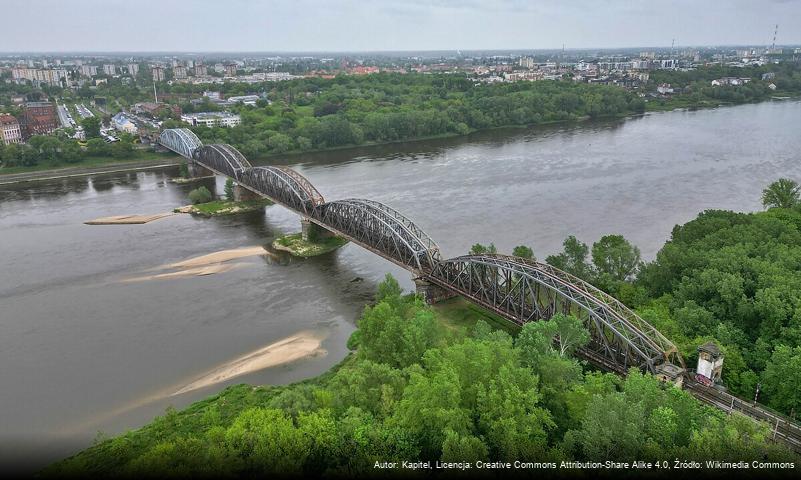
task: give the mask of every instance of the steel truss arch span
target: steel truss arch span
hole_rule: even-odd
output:
[[[250,162],[236,149],[232,146],[227,144],[214,144],[202,146],[194,152],[194,158],[196,162],[220,174],[225,175],[237,180],[243,171],[251,168]]]
[[[361,244],[407,268],[420,273],[430,271],[440,260],[439,248],[430,237],[406,217],[390,207],[375,201],[360,199],[348,199],[329,202],[317,208],[315,219],[354,239]]]
[[[184,128],[170,129],[165,130],[160,134],[159,139],[160,144],[186,158],[192,159],[195,151],[203,145],[199,139],[191,130]]]
[[[266,196],[275,201],[306,216],[314,216],[315,208],[324,203],[324,198],[307,179],[295,171],[285,167],[265,166],[245,169],[238,178],[239,182],[251,190]]]
[[[571,313],[581,318],[592,335],[588,354],[601,359],[608,367],[623,371],[634,365],[655,373],[658,365],[668,362],[685,367],[676,347],[650,325],[609,295],[573,276],[546,264],[503,255],[467,255],[439,262],[426,278],[434,283],[457,293],[521,325],[533,321],[549,318],[557,313]]]

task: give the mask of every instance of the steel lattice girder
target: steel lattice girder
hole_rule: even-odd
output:
[[[179,128],[177,129],[168,129],[163,131],[159,137],[159,143],[169,149],[187,158],[192,159],[194,153],[198,148],[202,147],[202,143],[196,135],[192,131],[185,128]]]
[[[265,166],[267,167],[254,167],[246,169],[242,172],[238,179],[241,184],[252,190],[265,196],[278,203],[303,215],[310,216],[314,214],[314,208],[325,202],[322,195],[314,188],[312,184],[298,173],[284,167]]]
[[[568,313],[578,308],[592,334],[594,350],[619,367],[638,366],[654,372],[656,366],[666,361],[683,365],[676,347],[643,320],[611,297],[579,279],[548,265],[519,258],[500,255],[469,255],[439,262],[426,278],[445,288],[458,293],[521,325],[528,322],[548,318],[559,312]]]
[[[225,175],[237,180],[243,171],[251,168],[249,161],[237,150],[233,146],[226,144],[215,144],[211,145],[206,145],[198,149],[194,153],[194,158],[197,163],[214,171],[220,174]]]
[[[416,272],[430,271],[439,261],[439,249],[433,241],[413,223],[394,209],[375,201],[356,199],[347,199],[327,203],[318,207],[315,212],[315,218],[321,223],[354,239],[359,243],[368,246],[379,253]]]

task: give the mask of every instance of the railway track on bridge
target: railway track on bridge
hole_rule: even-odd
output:
[[[770,440],[780,441],[797,453],[801,454],[801,427],[788,418],[768,410],[760,405],[751,403],[715,388],[704,385],[691,379],[687,379],[684,384],[685,389],[700,401],[717,408],[729,414],[740,413],[756,421],[762,421],[771,426]]]

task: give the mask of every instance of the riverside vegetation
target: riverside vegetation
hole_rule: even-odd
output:
[[[100,439],[96,445],[47,469],[45,475],[257,475],[269,472],[322,473],[372,476],[375,462],[432,459],[447,461],[504,460],[609,460],[644,459],[800,461],[782,445],[770,442],[770,426],[705,406],[685,392],[632,369],[626,379],[592,370],[571,355],[590,335],[576,318],[562,315],[521,327],[496,328],[498,319],[456,299],[431,308],[414,295],[404,295],[390,276],[379,285],[375,303],[366,307],[348,344],[353,353],[323,376],[288,386],[235,386],[179,412],[172,409],[143,428],[112,439]],[[760,378],[768,404],[785,412],[798,404],[801,381],[801,349],[798,342],[801,281],[801,211],[796,183],[785,179],[766,188],[763,198],[769,211],[749,214],[710,210],[676,229],[653,263],[643,264],[636,248],[619,235],[603,237],[591,247],[569,236],[563,252],[548,257],[547,262],[599,284],[629,304],[676,343],[691,365],[695,346],[713,337],[727,354],[723,378],[731,391],[749,396],[752,383]],[[493,253],[495,247],[475,244],[473,253]],[[533,258],[532,249],[521,246],[514,253]]]
[[[669,82],[682,92],[670,97],[645,100],[635,91],[629,91],[617,86],[577,83],[570,80],[487,84],[477,83],[463,75],[385,73],[361,76],[339,76],[333,79],[307,78],[283,82],[267,82],[256,87],[232,83],[215,86],[225,95],[240,95],[260,87],[270,100],[260,99],[255,106],[239,105],[230,108],[243,119],[239,127],[190,127],[204,143],[230,143],[250,159],[279,154],[467,134],[474,131],[503,127],[525,126],[622,116],[681,107],[698,108],[763,100],[776,96],[801,94],[801,73],[796,63],[785,62],[778,65],[742,68],[717,66],[703,67],[688,72],[661,70],[652,72],[651,86]],[[35,136],[25,145],[0,146],[1,173],[56,167],[71,164],[132,158],[149,159],[158,154],[135,149],[130,135],[120,133],[121,141],[107,146],[100,138],[98,117],[82,120],[88,139],[84,146],[62,134],[51,136]],[[149,99],[151,92],[149,79],[138,85],[120,85],[111,80],[97,92],[79,90],[76,97],[90,99],[99,94],[118,99],[115,103],[128,104]],[[165,84],[160,87],[167,95],[201,94],[209,85]],[[748,85],[712,87],[709,81],[725,76],[747,77],[753,79]],[[220,110],[218,106],[207,100],[201,104],[179,103],[184,112]],[[165,110],[163,128],[187,127]],[[47,95],[67,95],[66,91],[50,87],[45,92],[28,92],[46,100]],[[764,81],[760,78],[763,73],[773,73],[776,77]],[[768,87],[772,83],[778,88],[774,91]]]

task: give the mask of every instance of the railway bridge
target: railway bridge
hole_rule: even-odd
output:
[[[254,166],[233,146],[225,144],[204,145],[189,129],[166,129],[161,134],[158,143],[188,159],[193,174],[212,173],[232,178],[238,188],[266,198],[300,215],[304,233],[331,234],[339,235],[411,272],[420,292],[429,302],[458,295],[518,325],[549,318],[557,313],[568,313],[580,318],[591,333],[590,343],[578,353],[587,361],[603,369],[624,375],[632,366],[665,378],[686,379],[685,365],[675,345],[644,320],[611,296],[576,277],[543,263],[505,255],[468,255],[444,260],[435,241],[410,219],[391,207],[377,201],[355,198],[329,201],[303,176],[290,168],[277,166]],[[776,438],[783,439],[778,432],[782,428],[788,444],[801,451],[801,428],[771,413],[769,418],[776,418]],[[688,378],[685,387],[701,400],[718,407],[727,402],[733,406],[737,402],[730,395],[722,400]],[[746,414],[764,421],[767,416],[753,414],[751,410],[739,409]]]

